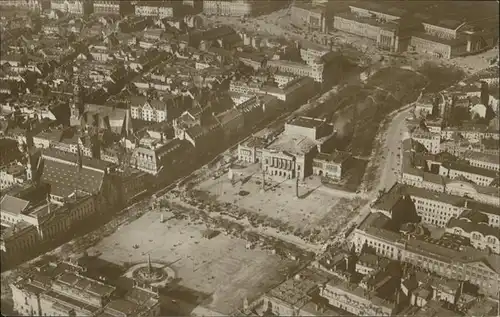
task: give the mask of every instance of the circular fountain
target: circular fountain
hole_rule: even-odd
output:
[[[133,279],[138,283],[144,285],[148,285],[157,287],[161,287],[167,284],[175,278],[175,272],[171,268],[164,264],[160,263],[152,263],[150,258],[148,255],[148,261],[145,263],[140,263],[133,266],[129,269],[125,275],[126,276]]]

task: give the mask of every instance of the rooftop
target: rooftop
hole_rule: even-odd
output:
[[[390,309],[395,309],[395,304],[389,301],[382,299],[378,297],[372,292],[367,291],[355,284],[352,284],[341,279],[335,276],[332,276],[331,280],[327,282],[329,286],[337,289],[349,294],[348,296],[355,300],[367,303],[369,302],[373,305]]]
[[[250,147],[254,147],[260,149],[264,148],[267,144],[268,143],[265,138],[254,136],[253,136],[243,143],[242,146]]]
[[[491,205],[484,203],[472,200],[468,200],[466,206],[467,208],[475,211],[482,212],[487,214],[500,215],[500,209],[496,206]]]
[[[306,128],[317,128],[324,124],[326,120],[313,118],[301,116],[294,119],[290,122],[287,124],[291,125],[298,126]]]
[[[294,154],[303,155],[311,151],[314,147],[318,146],[316,142],[307,137],[295,135],[290,135],[282,134],[268,146],[267,149],[272,150]]]
[[[463,219],[451,218],[446,226],[449,228],[453,228],[457,227],[463,230],[468,233],[477,232],[481,233],[484,236],[491,236],[495,237],[500,240],[500,233],[498,229],[488,225],[484,223],[476,223]]]
[[[76,274],[68,272],[64,272],[57,280],[57,282],[71,286],[77,289],[82,290],[86,292],[95,296],[103,297],[111,295],[115,291],[115,287],[101,283],[86,277],[80,276]]]
[[[347,152],[339,151],[335,151],[331,153],[318,153],[316,157],[315,156],[315,160],[321,160],[334,163],[341,164],[351,157],[351,154]]]
[[[466,164],[454,162],[452,162],[447,164],[443,164],[443,166],[450,169],[472,174],[479,175],[491,178],[495,178],[498,177],[498,172],[491,170],[474,166]]]
[[[358,228],[361,230],[365,230],[367,228],[371,227],[382,228],[389,222],[390,218],[380,213],[370,213],[368,217],[360,224]]]
[[[42,157],[47,160],[58,161],[63,161],[68,164],[72,165],[76,165],[78,158],[77,154],[62,151],[55,149],[47,148],[42,150]],[[97,159],[82,156],[81,158],[83,167],[86,168],[95,170],[106,171],[108,167],[114,166],[109,162]]]
[[[76,190],[80,190],[89,193],[96,193],[100,191],[104,177],[104,173],[91,169],[87,169],[85,168],[79,169],[76,164],[56,162],[45,158],[43,166],[42,181],[51,185],[51,194],[62,197],[66,197],[72,194]]]
[[[107,304],[105,308],[105,311],[110,314],[114,316],[118,316],[122,314],[114,314],[112,313],[118,312],[124,314],[126,315],[124,316],[130,316],[137,312],[138,306],[137,304],[124,299],[116,299]]]
[[[0,210],[3,212],[7,212],[14,215],[18,215],[25,211],[28,206],[30,202],[19,198],[8,195],[5,195],[0,202]]]
[[[498,155],[490,154],[474,151],[466,151],[464,154],[465,159],[468,160],[473,160],[494,164],[500,164],[500,159]]]
[[[99,308],[99,307],[94,306],[67,296],[65,296],[59,293],[50,290],[40,295],[47,298],[49,298],[56,303],[63,306],[62,308],[67,310],[68,314],[72,307],[77,307],[81,309],[86,310],[92,313],[96,312]]]
[[[318,286],[320,284],[326,283],[328,279],[327,275],[321,271],[307,268],[303,270],[294,277],[287,280],[269,292],[268,295],[283,301],[296,307],[303,307],[310,299],[310,295]]]

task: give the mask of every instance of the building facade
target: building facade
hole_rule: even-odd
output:
[[[456,249],[436,244],[432,242],[415,239],[405,239],[397,233],[383,229],[370,227],[363,230],[355,229],[353,235],[352,244],[357,252],[361,252],[362,248],[366,245],[372,248],[378,255],[405,262],[430,271],[436,273],[437,275],[458,280],[465,280],[481,287],[484,292],[493,296],[498,296],[500,287],[496,281],[500,276],[497,266],[489,264],[499,260],[498,255],[492,254],[469,247],[463,247]],[[469,255],[464,258],[464,254]]]
[[[336,180],[340,180],[344,175],[345,171],[348,166],[348,161],[350,158],[350,154],[346,152],[339,152],[337,151],[330,154],[324,153],[319,153],[313,160],[312,166],[314,175],[323,176],[327,178],[331,178]]]
[[[174,16],[174,8],[171,3],[164,1],[165,2],[157,1],[148,1],[144,2],[138,2],[135,6],[135,15],[137,16],[152,17],[156,17],[161,19],[166,18],[170,18]]]
[[[96,14],[106,14],[119,15],[120,13],[120,2],[122,2],[123,1],[109,0],[93,0],[93,12]]]

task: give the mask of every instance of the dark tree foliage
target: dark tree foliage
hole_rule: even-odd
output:
[[[426,89],[427,92],[438,92],[448,87],[464,78],[465,74],[462,70],[457,67],[451,66],[446,66],[440,65],[430,62],[426,62],[417,70],[422,74],[426,76],[429,80],[429,84]]]

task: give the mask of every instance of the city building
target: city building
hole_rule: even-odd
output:
[[[27,9],[32,10],[41,10],[41,5],[40,0],[27,0],[23,1],[15,0],[0,0],[0,7],[14,7]]]
[[[314,294],[319,292],[319,286],[327,282],[330,277],[322,271],[311,268],[306,268],[295,275],[294,277],[287,280],[275,288],[266,293],[262,298],[263,302],[263,311],[272,313],[277,316],[319,316],[328,314],[324,306],[320,308],[318,302],[315,303]],[[340,312],[330,310],[329,312],[336,315]]]
[[[50,8],[53,10],[58,10],[62,12],[67,13],[78,15],[83,15],[84,13],[84,2],[86,1],[80,0],[51,0],[50,3]]]
[[[174,3],[171,1],[142,1],[135,4],[135,16],[156,17],[161,19],[166,18],[172,18],[174,15]]]
[[[410,6],[401,6],[394,4],[377,3],[362,1],[349,6],[349,11],[335,13],[333,25],[335,29],[349,33],[355,34],[372,40],[381,48],[396,52],[401,51],[409,51],[433,55],[442,58],[448,59],[467,54],[476,53],[494,46],[498,41],[498,32],[494,30],[494,26],[498,24],[498,18],[494,19],[490,17],[478,20],[476,16],[463,17],[455,12],[467,13],[468,9],[464,7],[472,4],[464,4],[461,8],[453,7],[453,9],[442,3],[434,11],[449,12],[447,19],[435,16],[422,6],[415,5],[414,9]]]
[[[422,144],[430,153],[435,154],[439,153],[441,151],[440,148],[441,139],[440,135],[435,133],[418,130],[419,131],[413,131],[411,134],[411,138],[416,141]]]
[[[268,142],[262,137],[253,136],[244,142],[243,142],[238,145],[238,160],[244,162],[253,164],[262,162],[262,149],[266,146]]]
[[[93,13],[98,14],[103,14],[120,15],[121,11],[120,10],[121,2],[125,2],[126,1],[108,0],[93,0]]]
[[[349,5],[349,11],[335,13],[333,20],[333,28],[342,31],[364,37],[373,40],[378,47],[394,52],[404,51],[411,33],[416,27],[416,23],[405,19],[401,19],[405,12],[398,8],[391,8],[387,10],[383,10],[377,3],[360,2],[355,5]]]
[[[487,169],[499,172],[500,170],[500,160],[498,155],[493,154],[489,154],[476,151],[466,151],[463,155],[464,159],[468,161],[470,165],[475,167]]]
[[[0,190],[3,191],[17,184],[24,184],[27,180],[27,169],[23,165],[19,164],[13,164],[11,165],[7,165],[0,168]]]
[[[264,93],[267,95],[275,96],[280,100],[289,104],[296,104],[302,101],[306,101],[309,97],[313,95],[315,91],[314,82],[311,78],[307,77],[299,77],[290,81],[284,85],[280,88],[274,87],[262,87],[259,93]]]
[[[54,149],[43,149],[41,157],[43,160],[41,167],[41,182],[51,185],[50,195],[51,201],[62,203],[74,196],[76,192],[82,192],[96,196],[97,210],[103,211],[116,205],[118,198],[118,194],[116,188],[110,181],[109,174],[115,167],[113,164],[100,160],[81,156],[81,155],[69,153]]]
[[[313,169],[313,174],[316,175],[334,179],[339,180],[343,178],[345,172],[348,168],[348,164],[351,157],[350,153],[338,151],[335,151],[331,153],[318,153],[313,159],[312,165]]]
[[[157,291],[132,282],[133,286],[125,290],[86,275],[87,268],[71,261],[58,263],[52,262],[44,263],[40,260],[35,266],[35,272],[28,277],[21,279],[10,285],[15,311],[23,315],[40,316],[120,316],[160,316],[160,306]]]
[[[484,139],[490,139],[499,140],[500,134],[498,130],[496,131],[492,130],[488,125],[480,124],[464,124],[460,127],[447,127],[441,130],[441,138],[445,140],[450,140],[454,139],[455,135],[460,135],[466,140],[472,143],[476,143],[480,142]]]
[[[293,25],[299,27],[306,27],[310,29],[318,30],[323,33],[325,33],[328,31],[326,11],[326,7],[322,6],[317,6],[312,4],[299,2],[295,2],[291,9],[290,16],[291,14],[291,20]]]
[[[11,263],[27,259],[38,252],[40,245],[53,241],[65,235],[82,221],[86,219],[96,212],[98,204],[95,197],[89,194],[81,192],[76,192],[63,203],[59,201],[50,199],[38,201],[30,201],[13,196],[6,195],[1,200],[1,225],[7,229],[2,230],[0,244],[0,248],[2,252],[2,260]]]
[[[439,171],[439,175],[454,179],[460,178],[464,178],[477,184],[481,186],[491,186],[493,182],[499,178],[499,172],[488,169],[474,166],[462,163],[451,162],[449,163],[444,163],[440,166]]]
[[[463,283],[457,280],[440,277],[422,271],[418,269],[404,277],[401,282],[401,290],[409,299],[410,305],[427,308],[433,301],[446,302],[453,305],[458,304],[463,291]]]
[[[497,227],[489,226],[489,219],[487,215],[480,212],[470,210],[466,210],[457,218],[451,218],[446,226],[446,232],[452,234],[461,236],[467,238],[472,246],[475,248],[483,250],[490,250],[496,254],[500,254],[500,233]]]
[[[493,296],[499,296],[500,285],[496,282],[500,276],[499,255],[476,249],[472,247],[458,245],[448,242],[429,238],[419,239],[408,239],[398,233],[372,225],[372,222],[376,221],[376,217],[368,216],[360,226],[354,230],[351,242],[357,253],[367,246],[374,250],[379,255],[405,262],[435,273],[440,276],[460,280],[468,281],[480,287],[483,293]]]
[[[495,206],[500,206],[500,194],[497,187],[493,186],[482,186],[474,183],[470,181],[459,178],[455,179],[446,179],[445,192],[449,194],[470,198],[476,201],[487,204]]]
[[[313,173],[312,162],[317,153],[322,151],[322,146],[332,138],[333,134],[333,126],[328,123],[324,120],[305,117],[299,117],[285,124],[284,132],[277,138],[262,150],[262,167],[266,174],[292,179],[297,177],[301,179],[305,178]]]
[[[304,76],[311,77],[314,81],[319,83],[323,82],[324,78],[324,64],[321,62],[315,63],[314,65],[310,65],[292,61],[284,60],[267,60],[267,66],[271,68],[279,71],[293,74],[299,76]]]
[[[320,295],[327,300],[330,305],[341,309],[356,316],[392,316],[397,312],[396,303],[381,298],[376,295],[374,291],[369,291],[355,284],[352,284],[342,279],[333,276],[320,291]]]
[[[171,121],[179,117],[186,109],[185,104],[186,96],[175,96],[165,97],[161,100],[153,99],[138,96],[136,97],[132,97],[130,101],[130,111],[132,119],[138,119],[151,122],[158,122]]]
[[[276,4],[273,4],[273,1],[267,0],[236,0],[232,1],[226,0],[203,0],[203,13],[209,15],[231,16],[240,17],[248,17],[250,16],[268,13],[270,12],[272,8],[276,7]]]
[[[166,138],[162,140],[158,140],[151,138],[142,138],[139,142],[138,146],[135,147],[131,158],[131,166],[144,172],[154,175],[158,174],[162,169],[167,167],[175,161],[179,157],[179,153],[181,153],[189,148],[188,143],[178,139],[167,140]]]
[[[441,192],[440,193],[408,185],[399,184],[395,184],[392,188],[374,202],[371,206],[371,211],[380,213],[390,218],[398,214],[407,214],[409,211],[409,206],[401,203],[406,197],[410,198],[414,208],[421,222],[440,227],[445,227],[448,222],[453,218],[457,218],[465,211],[470,210],[483,213],[487,216],[487,224],[494,227],[500,227],[500,213],[494,205],[478,202],[465,197],[455,195]]]

